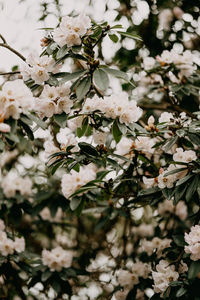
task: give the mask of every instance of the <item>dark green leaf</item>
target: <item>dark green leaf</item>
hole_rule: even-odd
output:
[[[91,85],[91,78],[92,77],[88,76],[86,77],[80,81],[80,82],[76,88],[76,95],[78,100],[79,100],[83,99],[88,92],[89,92]]]
[[[68,53],[69,49],[67,45],[64,45],[63,47],[58,50],[56,57],[57,59],[61,59],[62,58]]]
[[[93,75],[94,82],[98,88],[99,88],[104,91],[105,90],[108,88],[109,84],[109,79],[107,74],[101,69],[96,69]]]
[[[91,145],[87,143],[83,142],[79,143],[78,145],[83,153],[87,155],[89,155],[97,157],[98,155],[98,153],[96,149]]]
[[[119,39],[117,35],[115,34],[109,34],[109,38],[115,43],[117,43]]]
[[[197,177],[196,175],[190,183],[189,187],[187,188],[186,195],[186,201],[189,201],[190,200],[197,189],[199,185],[199,177],[197,174]]]
[[[67,123],[67,117],[68,117],[66,113],[63,112],[62,114],[57,114],[53,116],[54,120],[61,128],[65,128]]]
[[[114,139],[116,142],[117,143],[121,140],[122,136],[122,134],[118,126],[118,123],[116,119],[113,123],[112,128],[112,134],[114,138]]]
[[[70,207],[72,211],[76,210],[79,205],[81,202],[81,197],[77,198],[72,198],[72,200],[70,202]]]
[[[104,71],[117,78],[120,78],[125,80],[126,81],[130,80],[129,79],[127,74],[119,70],[111,68],[106,67],[102,69],[104,70]]]
[[[192,262],[189,268],[188,275],[188,279],[190,279],[190,280],[195,278],[200,271],[200,261],[192,261]]]
[[[182,287],[177,291],[176,296],[177,298],[181,297],[188,291],[184,288]]]
[[[142,41],[142,38],[139,36],[135,34],[127,32],[117,31],[120,35],[130,38],[135,40]]]

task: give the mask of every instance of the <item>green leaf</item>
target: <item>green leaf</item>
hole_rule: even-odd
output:
[[[185,130],[181,129],[180,129],[176,131],[176,134],[180,137],[184,137],[185,135]]]
[[[22,126],[22,127],[26,133],[28,137],[30,140],[34,140],[34,136],[32,131],[30,127],[25,123],[20,120],[18,120],[18,124]]]
[[[176,136],[172,138],[168,141],[167,142],[164,147],[164,149],[167,153],[177,141],[178,140],[178,136]]]
[[[181,297],[188,291],[184,288],[182,287],[177,291],[176,296],[177,298]]]
[[[131,130],[135,130],[135,129],[139,131],[140,133],[144,133],[147,134],[147,133],[146,129],[139,125],[139,124],[132,122],[134,123],[129,124],[128,126]]]
[[[119,39],[117,35],[115,34],[109,34],[109,38],[115,43],[117,43]]]
[[[6,134],[5,133],[5,137],[11,141],[17,143],[19,143],[19,139],[17,135],[11,132]]]
[[[174,242],[175,242],[176,245],[180,247],[184,247],[186,244],[185,240],[184,239],[184,235],[173,235],[172,237]]]
[[[191,174],[188,174],[188,175],[184,177],[177,181],[176,186],[178,186],[186,182],[193,176],[195,175]]]
[[[73,73],[65,72],[61,72],[54,75],[55,76],[59,78],[63,78],[60,80],[60,84],[61,84],[70,80],[72,80],[83,75],[88,71],[84,70],[80,70],[82,71],[77,71]]]
[[[76,210],[80,204],[81,202],[81,197],[79,198],[72,198],[72,200],[70,202],[70,207],[72,211]]]
[[[94,82],[97,86],[98,87],[102,90],[103,90],[103,91],[107,89],[109,85],[109,79],[107,74],[101,69],[96,69],[93,75]]]
[[[157,187],[152,188],[146,189],[139,191],[138,196],[145,196],[153,194],[158,192],[161,190]]]
[[[68,53],[69,49],[67,45],[64,45],[63,47],[58,50],[56,57],[57,59],[61,59],[62,58]]]
[[[87,143],[83,142],[79,143],[78,144],[78,145],[83,153],[87,155],[89,155],[97,157],[98,155],[98,153],[96,149],[91,145]]]
[[[142,41],[142,38],[139,36],[135,34],[127,32],[117,31],[120,35],[130,38],[135,40]]]
[[[79,138],[83,136],[87,130],[88,126],[88,117],[85,117],[82,122],[82,127],[81,128],[77,128],[77,135]]]
[[[186,201],[189,201],[190,200],[197,189],[199,185],[199,177],[198,175],[194,177],[192,181],[191,181],[189,186],[186,192]]]
[[[4,149],[5,144],[4,143],[2,139],[0,137],[0,151],[3,151]]]
[[[196,134],[198,133],[192,134],[194,133],[189,133],[188,136],[191,142],[199,146],[200,144],[200,135]]]
[[[113,123],[112,128],[112,134],[114,138],[114,139],[116,142],[117,143],[121,140],[122,136],[122,134],[118,126],[118,123],[116,119]]]
[[[57,114],[53,116],[54,120],[61,128],[65,128],[66,127],[68,115],[67,114],[63,112],[62,114]]]
[[[43,282],[44,282],[49,279],[49,278],[52,274],[52,272],[48,270],[46,270],[43,274],[42,272],[41,279]]]
[[[119,24],[112,26],[111,29],[116,29],[123,28],[121,24]]]
[[[190,279],[190,280],[195,278],[200,271],[200,261],[193,261],[190,266],[188,272],[188,279]]]
[[[127,74],[126,73],[116,69],[105,67],[102,69],[109,74],[117,78],[124,79],[126,81],[130,80],[129,79]]]
[[[47,128],[47,124],[43,121],[39,119],[39,118],[32,114],[29,114],[28,117],[29,118],[34,121],[37,125],[43,129],[46,129]]]
[[[52,86],[58,86],[59,82],[58,81],[55,77],[51,76],[50,77],[46,82],[47,83]]]
[[[91,78],[92,77],[88,76],[86,77],[80,81],[80,82],[76,88],[76,95],[78,100],[79,100],[83,99],[85,95],[89,92],[91,85]]]
[[[182,171],[187,170],[187,168],[183,167],[185,168],[178,168],[168,172],[164,174],[164,177],[166,177],[170,175],[178,173]]]

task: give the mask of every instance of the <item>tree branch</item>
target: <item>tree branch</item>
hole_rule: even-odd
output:
[[[140,108],[145,109],[143,110],[155,109],[153,110],[165,111],[169,111],[174,112],[174,110],[175,110],[181,113],[181,112],[185,112],[186,114],[192,118],[196,118],[194,114],[191,112],[185,109],[180,107],[180,106],[173,104],[169,104],[167,103],[162,105],[152,104],[142,104],[140,105],[139,103]]]
[[[18,71],[12,71],[10,72],[6,72],[0,73],[0,76],[12,75],[19,74],[21,73]]]
[[[6,40],[0,33],[0,37],[4,44],[7,44]]]
[[[19,57],[24,61],[26,61],[26,58],[16,50],[10,46],[6,43],[4,42],[5,43],[0,43],[0,47],[2,47],[6,48],[15,54]],[[1,39],[4,41],[6,40],[0,35]]]

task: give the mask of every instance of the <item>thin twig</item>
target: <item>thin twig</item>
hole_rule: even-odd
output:
[[[0,37],[4,44],[7,44],[6,40],[0,33]]]
[[[0,73],[0,76],[12,75],[19,74],[21,73],[18,71],[12,71],[10,72],[6,72]]]
[[[160,111],[169,111],[174,112],[174,110],[175,110],[181,113],[182,112],[184,112],[189,116],[193,118],[195,118],[195,115],[191,112],[185,109],[180,107],[180,106],[173,104],[168,104],[161,106],[162,105],[150,104],[143,104],[139,105],[142,109],[147,110],[152,109]]]
[[[15,54],[19,57],[24,61],[26,61],[26,58],[16,50],[7,44],[5,43],[0,43],[0,47],[2,47],[6,48]]]

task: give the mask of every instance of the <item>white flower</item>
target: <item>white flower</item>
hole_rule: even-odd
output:
[[[14,197],[17,191],[22,195],[30,195],[32,191],[32,182],[30,178],[28,177],[21,178],[23,177],[21,177],[16,173],[11,170],[6,176],[2,178],[2,183],[1,185],[4,193],[8,198],[13,197]]]
[[[92,167],[91,165],[86,165],[88,166],[80,167],[80,172],[77,172],[73,170],[68,174],[64,174],[62,178],[61,185],[63,195],[67,198],[68,198],[78,189],[82,186],[86,184],[90,181],[94,180],[96,177],[96,173]]]
[[[144,57],[143,60],[143,66],[145,70],[149,70],[153,68],[155,64],[156,61],[155,60],[153,57]]]
[[[110,96],[106,96],[102,99],[101,99],[96,96],[90,99],[90,98],[86,99],[83,109],[84,112],[92,112],[96,110],[98,110],[104,113],[107,118],[111,118],[114,119],[118,117],[119,117],[120,123],[123,123],[127,125],[133,122],[137,122],[141,116],[143,111],[139,108],[134,100],[129,101],[128,97],[128,93],[123,92],[119,94],[114,94]]]
[[[171,171],[175,170],[176,168],[176,166],[172,164],[164,171],[162,170],[160,174],[157,179],[158,181],[158,187],[162,189],[166,187],[168,188],[172,188],[174,184],[174,183],[177,179],[178,178],[177,175],[178,173],[173,174],[166,176],[164,175]]]
[[[33,108],[33,97],[31,92],[29,88],[24,84],[23,80],[18,79],[13,81],[9,81],[4,84],[2,88],[2,91],[0,91],[0,108],[1,110],[0,115],[1,123],[4,119],[8,119],[10,117],[17,119],[19,118],[21,112],[26,113]],[[9,128],[5,129],[3,130],[7,130]]]
[[[0,123],[0,132],[4,132],[5,133],[10,132],[11,129],[9,124],[4,123]]]
[[[164,112],[160,115],[159,119],[159,123],[165,123],[163,122],[170,123],[171,123],[171,118],[173,121],[174,118],[172,114],[173,113]]]
[[[75,17],[71,17],[67,16],[63,17],[61,21],[60,26],[54,30],[53,34],[53,38],[56,43],[62,48],[65,44],[69,47],[82,44],[81,43],[81,38],[87,31],[91,24],[90,18],[84,15],[82,15]]]
[[[37,110],[41,117],[51,117],[55,114],[61,114],[62,112],[69,113],[73,105],[73,101],[70,100],[69,95],[69,85],[65,85],[58,87],[51,86],[47,85],[45,85],[40,97],[35,100]]]
[[[123,136],[118,144],[117,143],[116,150],[116,154],[123,156],[129,156],[131,155],[130,151],[131,152],[134,145],[133,141],[132,140],[127,138],[128,137]]]
[[[149,189],[147,188],[151,188],[157,185],[157,178],[148,178],[144,176],[142,177],[143,181],[143,184],[144,182],[145,188]]]
[[[147,137],[139,136],[138,136],[136,140],[135,141],[135,148],[139,151],[143,151],[145,153],[153,154],[155,152],[155,148],[152,147],[155,145],[155,139]]]
[[[60,70],[60,65],[55,65],[55,60],[48,56],[49,55],[40,56],[35,53],[31,53],[27,58],[26,63],[21,64],[20,70],[23,77],[25,81],[31,78],[34,80],[36,84],[42,84],[49,79],[49,73],[56,73]]]
[[[185,252],[191,254],[190,259],[191,257],[191,260],[195,261],[200,259],[200,225],[196,225],[191,227],[191,230],[189,234],[185,233],[185,240],[188,245],[189,246],[185,246]]]
[[[76,137],[69,128],[60,128],[60,131],[57,133],[56,138],[59,143],[61,146],[61,148],[65,148],[65,149],[69,146],[74,146],[71,150],[71,152],[74,152],[79,151],[78,141],[77,141]]]
[[[187,217],[188,213],[187,207],[184,201],[179,201],[177,205],[176,204],[175,213],[180,219],[180,220],[184,221]]]
[[[178,272],[175,271],[175,266],[173,265],[169,265],[169,262],[165,260],[161,260],[157,266],[156,267],[156,271],[152,271],[152,275],[154,282],[154,291],[157,293],[161,293],[161,297],[165,291],[168,287],[170,282],[172,281],[176,281],[177,280],[179,276]]]
[[[94,143],[100,145],[105,143],[107,135],[108,135],[106,132],[94,131],[93,135]]]
[[[173,156],[173,160],[179,162],[183,162],[188,163],[192,161],[197,159],[196,153],[194,151],[190,150],[185,151],[181,148],[176,148],[176,152]]]
[[[123,287],[127,288],[128,289],[132,288],[134,286],[132,285],[138,284],[139,281],[138,276],[139,275],[130,272],[126,270],[120,270],[116,273],[118,273],[117,279],[119,284]]]
[[[0,235],[0,251],[1,255],[6,256],[13,254],[15,249],[14,248],[14,243],[11,239],[7,238],[6,234],[3,232],[1,232]]]
[[[73,256],[73,252],[64,250],[62,247],[57,247],[50,251],[49,251],[45,249],[42,252],[42,260],[43,264],[48,266],[49,267],[51,271],[58,271],[58,272],[62,270],[62,268],[67,268],[71,267],[72,263]]]
[[[161,239],[157,237],[154,237],[151,241],[149,240],[143,239],[141,242],[141,249],[140,247],[139,252],[147,252],[148,255],[151,256],[155,250],[158,257],[160,257],[162,256],[162,252],[164,249],[169,247],[171,242],[171,239],[166,239],[168,238]]]
[[[19,253],[24,251],[25,249],[25,241],[23,237],[19,238],[15,238],[14,243],[14,247],[15,251],[17,251]]]
[[[30,74],[32,79],[36,82],[35,83],[40,85],[41,84],[45,81],[46,81],[50,78],[49,77],[48,71],[44,68],[40,66],[34,66],[31,70]]]

